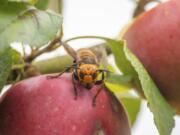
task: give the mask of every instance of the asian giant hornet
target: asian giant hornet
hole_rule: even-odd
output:
[[[101,85],[100,90],[99,88],[93,99],[93,105],[95,105],[96,101],[96,99],[101,90],[104,85],[105,72],[109,72],[108,70],[104,69],[100,69],[99,66],[100,66],[96,55],[89,49],[84,48],[76,51],[67,44],[67,43],[60,41],[60,44],[63,45],[64,48],[67,52],[69,54],[73,57],[74,60],[72,65],[68,67],[63,71],[59,74],[55,76],[48,76],[48,78],[57,78],[63,74],[64,72],[68,72],[71,70],[73,71],[72,75],[74,88],[75,98],[76,100],[78,95],[76,86],[75,85],[75,81],[76,81],[82,85],[84,87],[89,90],[95,85]],[[101,73],[101,79],[98,79],[98,78]]]

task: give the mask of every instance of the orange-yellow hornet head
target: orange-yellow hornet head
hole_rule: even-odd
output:
[[[96,82],[99,72],[98,68],[99,70],[99,67],[97,65],[93,64],[83,64],[81,65],[80,65],[76,72],[76,76],[77,76],[79,81],[82,85],[88,89],[92,88],[92,87]]]

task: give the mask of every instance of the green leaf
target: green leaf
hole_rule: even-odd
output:
[[[120,101],[122,101],[122,102],[125,107],[129,117],[131,124],[132,126],[136,120],[137,117],[140,110],[141,103],[141,99],[133,97],[134,96],[122,96],[120,97]]]
[[[128,85],[125,84],[121,85],[122,84],[114,84],[109,82],[105,82],[106,87],[110,89],[111,91],[115,93],[122,92],[126,92],[130,90],[132,88],[131,85],[126,84]]]
[[[12,62],[12,56],[11,51],[10,49],[6,49],[0,56],[0,93],[2,89],[6,83],[8,77],[11,70]]]
[[[40,47],[45,44],[54,39],[58,31],[61,27],[62,21],[62,17],[58,14],[57,14],[50,12],[38,10],[34,8],[30,8],[25,5],[27,4],[21,3],[9,2],[8,4],[3,2],[0,2],[0,49],[1,53],[4,49],[8,48],[9,44],[13,42],[23,42],[24,44],[28,44],[32,46]]]
[[[129,60],[136,71],[138,73],[141,84],[145,95],[148,102],[149,107],[152,112],[154,116],[155,123],[157,127],[160,134],[161,135],[170,135],[173,127],[174,127],[174,121],[173,116],[175,115],[175,111],[167,102],[161,94],[160,91],[151,78],[148,73],[145,69],[141,63],[133,53],[128,49],[126,45],[124,45],[124,51],[127,59]]]
[[[124,75],[114,74],[113,73],[109,74],[109,75],[106,79],[106,81],[114,84],[122,84],[120,85],[125,84],[130,84],[133,78],[132,76],[128,75]]]
[[[122,41],[118,41],[110,39],[105,40],[107,41],[107,43],[110,47],[114,55],[116,64],[117,66],[121,71],[124,75],[131,75],[135,76],[136,74],[135,70],[134,69],[128,60],[127,60],[123,50],[123,46],[124,42]]]
[[[0,33],[6,29],[7,27],[8,29],[9,24],[10,26],[12,22],[18,18],[18,15],[22,14],[22,12],[24,12],[27,8],[26,9],[26,4],[24,3],[18,3],[12,2],[10,3],[6,2],[8,3],[4,2],[0,2]],[[8,8],[12,9],[10,10],[6,9]]]
[[[111,74],[108,75],[106,79],[106,83],[105,81],[106,86],[112,90],[113,92],[126,91],[131,90],[129,89],[133,88],[132,77],[128,75],[127,76],[123,75],[120,75],[111,73]]]
[[[135,70],[132,66],[130,62],[128,61],[126,57],[123,49],[124,41],[120,40],[116,40],[105,38],[104,38],[111,49],[114,55],[116,64],[119,69],[123,74],[123,76],[130,76],[132,77],[132,81],[136,86],[137,87],[141,88],[139,87],[141,87],[140,84],[138,77],[138,76]]]
[[[109,63],[108,62],[107,68],[109,71],[113,73],[116,72],[115,68],[112,66],[114,65],[112,65]],[[101,67],[100,66],[100,68],[101,68]],[[103,67],[102,66],[102,68],[103,68]]]
[[[38,2],[34,5],[39,9],[43,10],[47,9],[49,2],[49,0],[38,0]]]

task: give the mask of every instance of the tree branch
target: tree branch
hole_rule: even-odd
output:
[[[61,45],[59,44],[58,44],[61,38],[62,37],[58,37],[56,38],[52,41],[45,47],[39,50],[32,51],[32,53],[28,56],[25,57],[25,62],[30,63],[37,57],[46,52],[49,52],[55,49]]]

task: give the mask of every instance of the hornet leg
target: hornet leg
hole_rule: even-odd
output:
[[[67,72],[72,68],[74,67],[67,67],[66,69],[57,75],[51,76],[47,76],[47,79],[52,79],[60,77],[63,73]]]
[[[76,101],[78,93],[77,90],[75,81],[74,74],[72,74],[72,80],[74,88],[74,94],[75,96],[74,98]]]
[[[104,86],[104,72],[102,72],[102,76],[101,80],[96,81],[95,85],[101,85],[99,89],[98,88],[97,92],[93,98],[92,105],[95,106],[96,104],[96,99],[99,94],[103,88]]]
[[[93,98],[92,102],[92,106],[96,106],[96,101],[97,97],[103,88],[104,87],[104,83],[102,83],[100,87],[97,91],[97,92]]]

